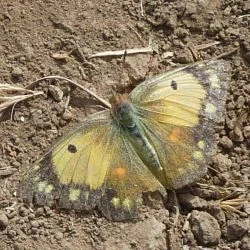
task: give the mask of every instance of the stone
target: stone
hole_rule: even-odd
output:
[[[217,169],[222,173],[227,171],[231,166],[232,164],[232,162],[229,158],[228,160],[228,155],[224,155],[220,153],[212,157],[213,166]]]
[[[182,194],[178,196],[178,199],[181,204],[186,208],[190,209],[201,208],[207,206],[207,201],[203,199],[198,196],[195,196],[189,193],[185,193],[187,194]]]
[[[245,220],[233,220],[227,221],[227,226],[225,234],[225,236],[228,240],[232,241],[236,240],[240,240],[243,237],[250,227],[250,223],[249,219]]]
[[[39,223],[35,220],[30,222],[31,226],[35,228],[39,227]]]
[[[186,64],[195,62],[194,61],[194,59],[192,54],[190,50],[186,49],[186,50],[178,52],[177,54],[176,52],[176,58],[173,60],[177,63]]]
[[[50,85],[49,87],[49,91],[52,96],[56,101],[60,102],[62,100],[63,96],[63,92],[58,86]]]
[[[228,16],[229,14],[230,16],[231,11],[231,7],[229,6],[227,6],[224,11],[224,15]]]
[[[197,4],[196,3],[188,2],[187,1],[185,13],[190,15],[191,14],[196,14],[197,12]]]
[[[220,143],[223,147],[223,148],[227,149],[231,149],[233,147],[233,143],[231,139],[226,136],[224,136],[220,139]]]
[[[11,76],[15,78],[21,78],[23,76],[23,72],[21,68],[17,67],[13,67],[12,69]]]
[[[0,228],[6,228],[8,226],[9,222],[9,220],[5,213],[1,213],[3,214],[0,214]]]
[[[243,134],[240,128],[236,127],[235,126],[234,130],[230,131],[229,134],[230,139],[235,142],[240,142],[244,141],[244,140]]]
[[[250,93],[250,84],[247,84],[243,86],[243,88],[249,95]]]
[[[14,238],[16,235],[17,234],[16,231],[12,230],[10,230],[8,231],[8,235],[10,238]]]
[[[137,248],[150,250],[157,249],[166,249],[166,232],[165,234],[166,227],[163,223],[152,216],[144,220],[134,224],[123,224],[122,233],[126,235],[126,240],[121,238],[109,237],[106,240],[103,249],[115,250],[120,249],[139,249]],[[133,248],[131,248],[131,243],[134,245]]]
[[[63,233],[61,232],[56,232],[54,236],[57,240],[59,240],[63,239]]]
[[[237,99],[236,104],[237,102],[237,107],[240,108],[242,108],[245,102],[245,100],[244,96],[239,96]]]
[[[209,31],[211,35],[217,34],[219,32],[223,29],[223,27],[220,21],[218,20],[214,20],[216,21],[210,24],[210,29]]]
[[[249,138],[250,136],[250,126],[245,126],[243,129],[243,133],[245,137],[245,138]]]
[[[193,233],[195,238],[198,242],[199,244],[207,246],[211,245],[218,244],[221,237],[221,234],[220,227],[216,219],[208,213],[206,212],[201,211],[193,210],[191,214],[190,220],[191,224],[191,229]]]
[[[244,250],[249,250],[250,248],[250,239],[249,235],[246,234],[242,239],[241,242],[241,248],[239,249]]]
[[[226,217],[224,212],[219,205],[215,203],[216,204],[209,204],[208,208],[207,209],[208,212],[217,220],[220,225],[220,226],[224,226],[226,222]]]
[[[62,118],[67,121],[72,120],[73,116],[71,112],[68,110],[67,110],[63,113]]]
[[[35,216],[38,217],[43,215],[44,211],[42,207],[38,208],[37,209],[35,212]]]
[[[227,28],[229,29],[226,29],[225,33],[229,35],[238,36],[240,35],[240,29],[235,29],[231,27]]]
[[[127,70],[128,78],[134,82],[140,81],[144,80],[149,69],[148,70],[150,60],[150,56],[146,54],[140,54],[142,55],[137,55],[133,57],[127,57],[126,59],[125,66]]]
[[[177,17],[175,14],[171,14],[166,21],[165,25],[166,25],[167,28],[171,28],[169,29],[175,30],[178,24]]]

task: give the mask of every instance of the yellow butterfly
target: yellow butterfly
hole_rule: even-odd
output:
[[[19,191],[21,197],[28,202],[34,202],[39,205],[57,206],[64,209],[89,210],[97,207],[107,218],[117,220],[131,219],[136,216],[138,207],[142,204],[142,193],[148,192],[159,191],[162,195],[166,195],[166,189],[178,189],[199,179],[206,173],[210,154],[215,144],[212,134],[214,124],[222,117],[226,99],[227,85],[230,79],[230,64],[222,60],[212,60],[180,68],[154,77],[141,83],[128,95],[116,95],[111,100],[111,110],[107,110],[91,115],[85,119],[75,128],[56,143],[26,174]]]

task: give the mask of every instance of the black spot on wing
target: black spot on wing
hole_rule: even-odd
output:
[[[77,151],[77,149],[75,145],[71,144],[69,144],[68,147],[68,151],[71,153],[76,153]]]
[[[171,86],[173,90],[177,90],[177,82],[174,80],[171,81]]]

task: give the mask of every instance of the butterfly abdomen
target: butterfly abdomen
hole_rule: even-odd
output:
[[[135,108],[134,108],[133,104],[128,101],[124,96],[117,96],[112,100],[116,100],[112,103],[112,108],[115,119],[122,132],[129,140],[132,144],[137,153],[144,163],[152,168],[157,171],[162,170],[162,166],[161,165],[157,154],[154,148],[149,141],[145,135],[144,131],[137,117]]]

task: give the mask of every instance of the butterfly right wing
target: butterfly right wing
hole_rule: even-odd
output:
[[[193,182],[202,177],[206,172],[206,168],[211,158],[211,154],[216,144],[213,138],[213,128],[216,122],[222,118],[226,100],[228,84],[230,80],[230,74],[231,68],[229,62],[222,60],[211,60],[190,65],[156,76],[144,82],[136,87],[129,96],[136,109],[137,115],[148,139],[152,144],[156,151],[165,173],[155,173],[158,179],[165,175],[164,186],[169,189],[177,189]]]

